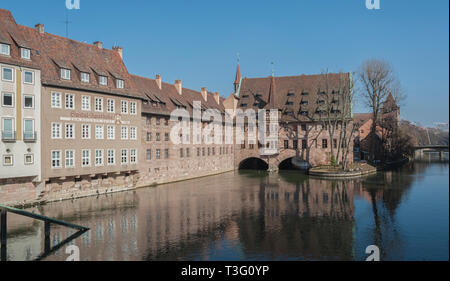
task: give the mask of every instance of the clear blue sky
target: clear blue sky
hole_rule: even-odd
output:
[[[90,43],[99,40],[109,49],[115,44],[123,46],[125,63],[131,73],[154,78],[155,74],[161,74],[167,83],[182,78],[184,86],[198,90],[204,86],[225,96],[231,94],[236,65],[236,54],[240,52],[243,75],[249,77],[267,76],[271,74],[271,61],[275,62],[276,76],[320,73],[326,67],[331,71],[354,71],[367,58],[383,58],[392,64],[409,97],[402,109],[402,117],[428,126],[437,121],[449,122],[449,0],[381,0],[381,10],[366,10],[365,0],[309,0],[279,1],[227,0],[223,1],[205,0],[177,1],[173,0],[155,1],[81,0],[81,10],[70,10],[70,23],[69,38]],[[0,7],[11,10],[17,22],[31,27],[36,23],[44,23],[48,32],[65,36],[66,0],[18,0],[14,1],[2,1]],[[357,111],[365,111],[362,105],[357,105]]]

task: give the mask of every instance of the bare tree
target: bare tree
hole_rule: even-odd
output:
[[[383,60],[375,59],[371,59],[364,62],[361,66],[357,74],[359,82],[361,83],[361,94],[365,103],[372,111],[373,117],[372,116],[373,121],[370,136],[372,138],[376,138],[377,134],[377,127],[380,121],[380,112],[384,102],[389,93],[393,93],[399,98],[401,97],[400,84],[397,79],[392,68],[389,63]],[[370,156],[370,160],[374,160],[375,156],[375,148],[376,142],[372,139],[369,150]]]

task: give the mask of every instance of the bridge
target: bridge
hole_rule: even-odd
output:
[[[415,158],[422,158],[424,153],[427,152],[439,152],[440,154],[440,160],[444,160],[445,156],[445,152],[449,152],[449,145],[420,145],[415,147],[414,146],[415,154]]]

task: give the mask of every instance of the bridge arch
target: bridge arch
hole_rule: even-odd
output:
[[[296,159],[295,155],[294,157],[288,157],[281,161],[280,161],[278,166],[279,170],[307,170],[310,166],[311,165],[307,162],[300,159]]]
[[[265,161],[260,158],[254,157],[250,157],[241,161],[238,166],[239,170],[263,170],[265,171],[269,169],[269,166],[266,161]]]

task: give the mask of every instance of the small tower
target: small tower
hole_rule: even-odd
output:
[[[239,62],[237,66],[236,77],[234,83],[234,91],[236,94],[240,94],[238,93],[242,77],[241,74]]]

